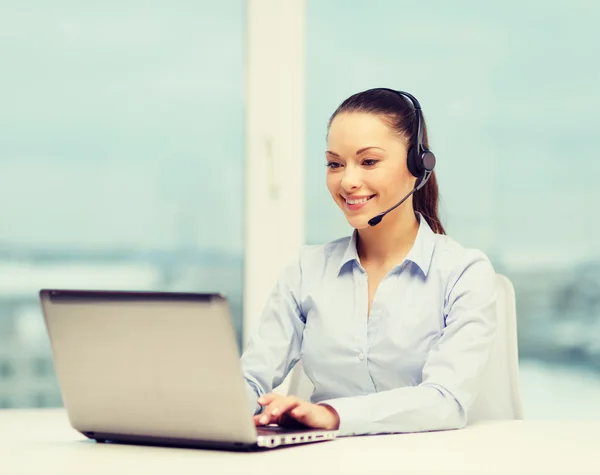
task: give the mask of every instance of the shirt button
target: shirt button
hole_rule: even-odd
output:
[[[361,351],[358,356],[359,360],[362,361],[364,360],[364,355]]]

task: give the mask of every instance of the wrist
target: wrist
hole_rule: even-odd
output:
[[[320,406],[326,410],[329,414],[331,419],[331,423],[329,424],[328,425],[327,429],[330,430],[335,430],[339,429],[340,420],[339,415],[335,409],[331,406],[323,403],[318,405]]]

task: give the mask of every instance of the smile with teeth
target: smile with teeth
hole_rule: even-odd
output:
[[[364,203],[366,202],[375,196],[376,195],[371,195],[371,196],[358,199],[351,200],[345,199],[346,203],[351,205]]]

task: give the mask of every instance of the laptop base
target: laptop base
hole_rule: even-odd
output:
[[[219,441],[175,438],[136,435],[93,432],[82,432],[82,434],[98,443],[111,443],[178,448],[221,450],[246,452],[267,450],[275,448],[284,448],[311,443],[316,443],[335,439],[335,432],[319,432],[308,430],[299,432],[293,431],[283,434],[264,435],[259,433],[259,441],[252,443],[229,442]]]
[[[233,451],[252,451],[261,449],[256,443],[251,444],[200,440],[147,436],[93,432],[83,432],[83,435],[99,443],[112,443],[133,445],[166,447],[175,448],[198,449],[222,450]]]

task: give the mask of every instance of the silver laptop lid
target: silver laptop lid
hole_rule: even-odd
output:
[[[230,442],[253,443],[257,437],[243,381],[237,346],[228,303],[222,295],[212,294],[52,290],[41,290],[40,296],[63,400],[73,427],[82,432],[100,432]]]

